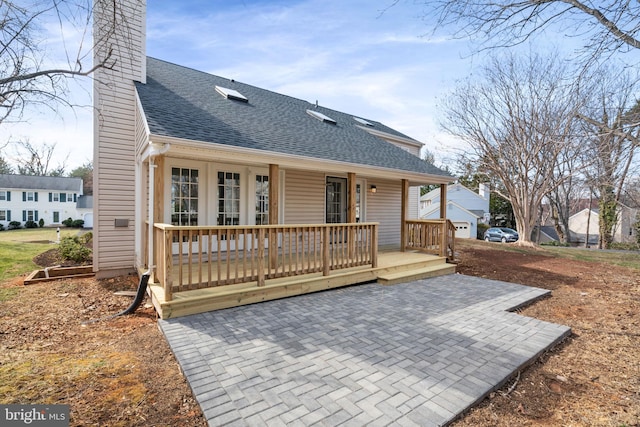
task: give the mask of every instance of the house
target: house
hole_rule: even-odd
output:
[[[396,280],[400,264],[413,258],[415,274],[427,274],[427,259],[453,256],[454,231],[442,208],[437,221],[418,220],[418,198],[420,185],[438,184],[443,192],[452,176],[418,158],[421,143],[379,122],[161,60],[145,56],[145,1],[122,0],[122,13],[116,14],[100,9],[107,3],[97,1],[94,16],[95,55],[102,57],[108,51],[116,66],[99,69],[95,75],[94,200],[94,269],[98,278],[133,272],[149,274],[151,299],[162,318],[248,303],[378,279]],[[117,32],[104,32],[113,26],[103,24],[115,19]]]
[[[572,215],[569,219],[569,226],[571,242],[578,244],[585,244],[588,235],[588,245],[594,246],[599,244],[599,209],[595,208],[590,209],[585,208]],[[618,203],[618,219],[613,230],[613,242],[622,243],[636,243],[636,232],[634,225],[637,220],[638,209]]]
[[[93,196],[83,195],[78,197],[77,206],[77,210],[78,214],[83,221],[83,228],[93,228]]]
[[[490,219],[489,206],[489,196],[486,184],[480,184],[478,193],[473,191],[459,183],[449,184],[446,191],[447,205],[446,211],[448,218],[456,228],[456,237],[461,238],[470,238],[475,239],[477,236],[477,226],[478,222],[488,224]],[[420,218],[425,219],[434,219],[439,218],[440,210],[441,193],[439,189],[435,189],[423,195],[420,199]]]
[[[599,210],[596,208],[586,208],[577,212],[569,217],[569,238],[570,242],[578,244],[585,244],[588,234],[588,246],[598,245],[599,235]]]
[[[541,226],[536,225],[533,228],[531,235],[531,241],[540,244],[550,243],[559,241],[559,237],[556,231],[554,226],[545,225]]]
[[[83,185],[82,179],[78,178],[0,174],[0,223],[6,229],[11,221],[19,221],[23,226],[26,221],[33,221],[37,223],[42,219],[45,226],[60,226],[64,220],[70,218],[75,219],[83,219],[77,208],[78,199],[82,197]]]

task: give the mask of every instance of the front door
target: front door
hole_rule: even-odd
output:
[[[345,223],[347,219],[347,178],[330,177],[326,177],[326,223]]]

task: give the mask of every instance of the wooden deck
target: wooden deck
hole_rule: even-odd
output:
[[[170,301],[166,301],[163,287],[158,283],[149,283],[148,292],[159,316],[164,319],[177,317],[249,304],[367,282],[376,281],[384,285],[389,285],[434,276],[455,273],[455,265],[446,263],[446,258],[417,252],[384,251],[379,253],[377,266],[373,267],[371,265],[354,267],[333,271],[328,275],[318,272],[289,277],[283,277],[266,280],[263,286],[258,286],[258,281],[174,292]],[[203,264],[201,268],[208,270],[217,266]],[[173,274],[175,283],[179,281],[176,270]]]

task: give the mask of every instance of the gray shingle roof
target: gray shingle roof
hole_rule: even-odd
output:
[[[420,173],[449,176],[443,171],[394,145],[374,136],[360,128],[362,124],[353,119],[353,115],[315,105],[299,99],[152,58],[147,58],[147,84],[135,83],[150,130],[152,134],[286,154],[388,168]],[[216,85],[235,90],[249,99],[247,103],[227,99],[215,90]],[[405,138],[411,138],[378,122],[362,117],[374,125],[372,129]],[[325,123],[308,114],[307,110],[317,111],[335,120],[336,124]]]
[[[12,189],[35,190],[63,191],[76,192],[80,192],[82,188],[82,179],[80,178],[41,176],[18,175],[6,174],[0,174],[0,189]]]

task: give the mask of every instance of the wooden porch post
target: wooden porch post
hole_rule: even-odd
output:
[[[269,167],[269,224],[272,225],[278,224],[279,220],[279,165],[275,164],[270,164]]]
[[[356,173],[348,173],[348,194],[347,223],[356,223]]]
[[[447,184],[441,184],[440,187],[440,218],[442,219],[446,219],[447,197]]]
[[[348,223],[352,224],[356,223],[356,174],[349,172],[348,175],[348,192],[347,197],[348,197],[347,220]],[[349,260],[353,260],[355,252],[355,246],[356,244],[355,239],[356,235],[355,232],[355,228],[350,227],[348,234],[348,252]]]
[[[269,164],[269,225],[275,225],[279,223],[279,165],[275,164]],[[269,247],[268,255],[269,257],[269,268],[273,269],[277,269],[277,258],[278,252],[277,235],[273,229],[269,229],[268,237]]]
[[[443,221],[442,222],[442,226],[440,244],[440,256],[442,257],[446,256],[447,252],[448,234],[448,225],[446,220],[447,198],[447,184],[440,184],[440,217]]]
[[[406,223],[408,207],[409,183],[406,179],[402,179],[401,200],[401,250],[403,253],[406,249],[406,241],[407,237],[406,233],[407,231],[406,227],[407,227]]]
[[[164,170],[165,160],[164,156],[157,156],[154,160],[155,165],[154,178],[154,192],[153,219],[154,223],[164,223],[164,200],[165,194],[164,181]],[[164,241],[155,240],[154,245],[154,253],[152,259],[157,269],[158,261],[158,256],[160,245],[165,245]],[[152,269],[152,273],[150,279],[151,284],[155,282],[155,270]],[[151,269],[152,265],[147,267]]]

